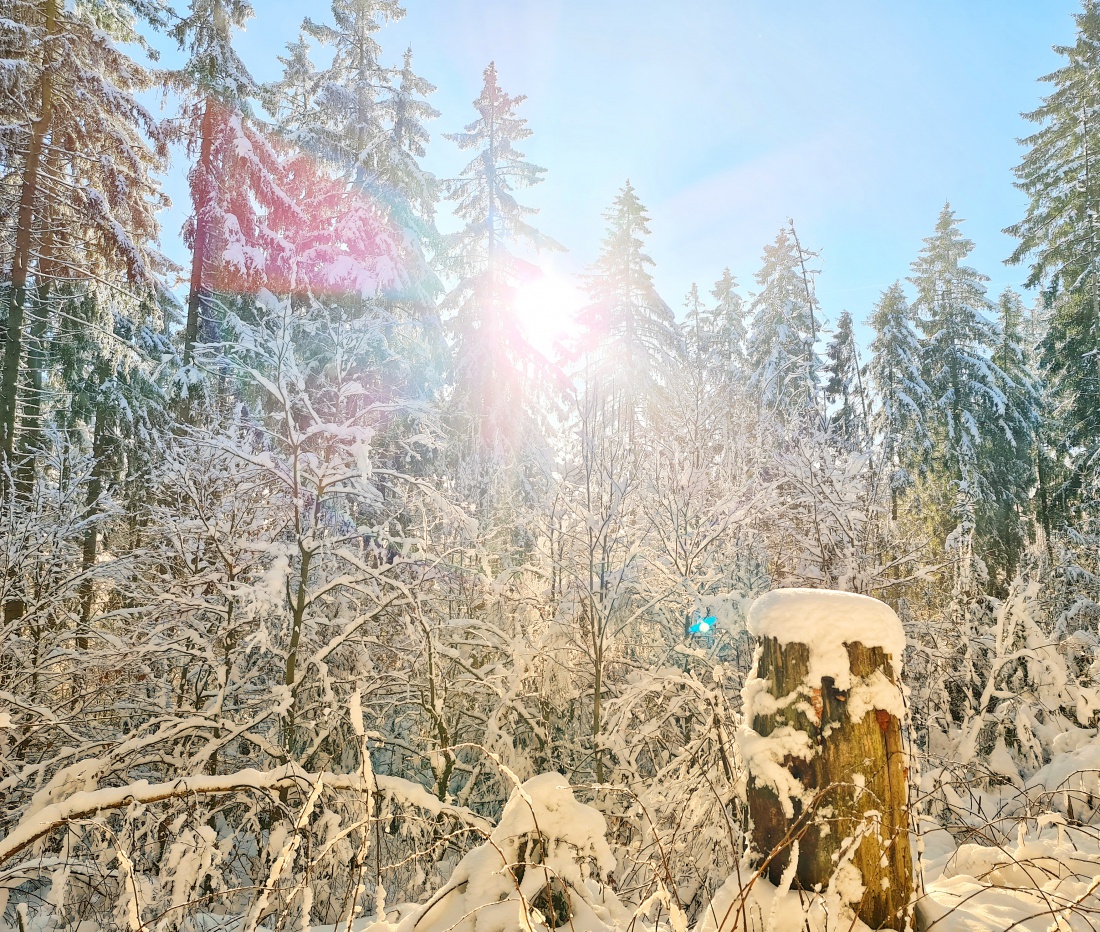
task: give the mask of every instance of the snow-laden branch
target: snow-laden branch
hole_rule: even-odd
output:
[[[322,777],[327,788],[361,793],[371,791],[371,786],[358,774],[309,773],[291,765],[274,771],[262,771],[250,768],[223,775],[194,775],[167,782],[153,783],[143,780],[116,787],[110,787],[76,793],[61,801],[27,812],[11,833],[0,841],[0,864],[4,863],[54,830],[74,820],[89,818],[102,811],[123,808],[135,803],[148,804],[195,795],[219,795],[240,792],[273,792],[292,787],[314,786]],[[492,824],[467,808],[444,803],[417,784],[398,777],[375,775],[374,780],[379,791],[436,816],[447,815],[486,835],[492,831]]]

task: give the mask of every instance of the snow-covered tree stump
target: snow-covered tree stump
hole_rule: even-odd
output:
[[[904,634],[899,619],[887,605],[868,597],[823,590],[789,589],[774,591],[758,599],[749,612],[749,630],[760,639],[755,668],[743,691],[745,724],[738,738],[748,771],[747,795],[756,863],[777,887],[836,892],[872,929],[910,929],[913,867],[909,836],[907,756],[902,739],[903,700],[899,683]]]

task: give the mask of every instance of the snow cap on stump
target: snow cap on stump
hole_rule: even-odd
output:
[[[847,689],[852,685],[846,644],[859,643],[868,648],[879,647],[891,658],[895,678],[900,678],[905,638],[903,627],[895,612],[886,604],[869,596],[825,590],[792,588],[774,590],[756,599],[748,614],[747,627],[754,636],[775,638],[781,644],[801,643],[808,646],[810,653],[807,680],[819,684],[824,676],[833,678],[836,688]]]

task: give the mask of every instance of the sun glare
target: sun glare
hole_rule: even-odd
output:
[[[520,286],[516,295],[516,309],[520,325],[533,346],[545,356],[552,359],[557,355],[555,346],[564,341],[573,328],[576,312],[584,304],[584,296],[572,277],[551,267],[543,268],[540,276]]]

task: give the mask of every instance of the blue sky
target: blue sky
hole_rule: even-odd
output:
[[[503,89],[529,97],[521,109],[534,133],[524,149],[531,160],[548,168],[545,182],[520,197],[541,210],[537,225],[570,249],[555,265],[566,272],[581,271],[597,254],[606,207],[628,176],[652,214],[650,249],[661,294],[677,310],[693,280],[707,291],[727,264],[749,292],[763,245],[793,216],[804,246],[820,251],[818,293],[830,321],[846,308],[861,322],[882,289],[906,273],[946,199],[966,221],[962,229],[977,244],[971,263],[991,278],[990,293],[1022,282],[1026,270],[1003,265],[1014,244],[1000,230],[1021,217],[1026,202],[1013,185],[1012,168],[1024,152],[1015,139],[1031,131],[1019,114],[1036,106],[1047,87],[1035,79],[1059,66],[1051,45],[1073,43],[1076,0],[790,0],[786,2],[678,0],[407,0],[407,16],[378,35],[386,55],[394,64],[411,43],[416,69],[438,87],[428,167],[445,177],[456,173],[464,158],[441,136],[470,122],[484,66],[494,59]],[[303,16],[324,17],[328,3],[254,0],[256,15],[237,44],[243,58],[260,80],[276,78],[285,43],[295,38]],[[181,204],[167,221],[173,234],[186,211]]]

